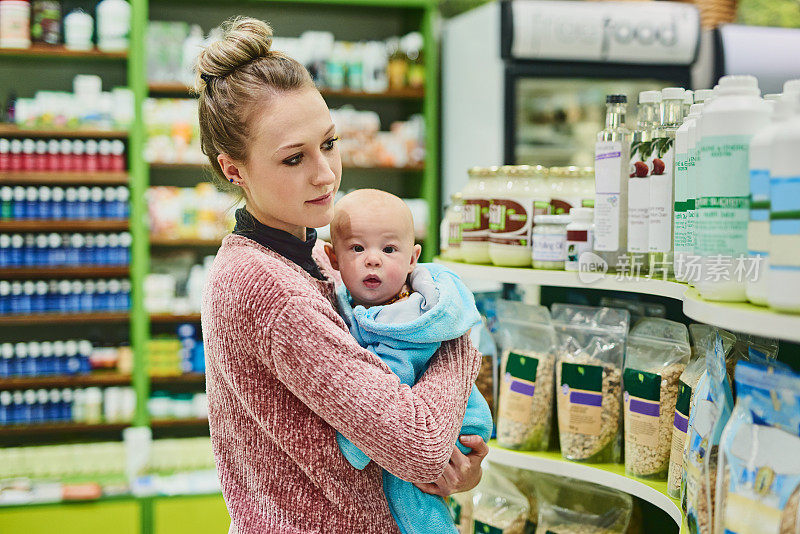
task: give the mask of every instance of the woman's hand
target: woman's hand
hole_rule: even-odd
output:
[[[472,451],[466,456],[455,446],[449,463],[444,472],[435,483],[429,483],[415,484],[420,490],[426,493],[439,496],[444,498],[452,494],[467,491],[475,487],[480,481],[482,474],[481,463],[489,451],[488,447],[481,437],[476,435],[465,435],[460,437],[461,443]]]

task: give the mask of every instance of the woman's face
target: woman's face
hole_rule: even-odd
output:
[[[288,232],[305,241],[306,227],[318,228],[329,224],[332,219],[334,197],[340,185],[342,168],[335,129],[326,103],[316,89],[308,88],[272,96],[262,110],[256,110],[253,116],[254,124],[252,141],[248,151],[248,161],[243,163],[228,160],[228,169],[223,161],[228,157],[220,154],[220,163],[228,178],[233,178],[245,191],[248,210],[262,223]],[[228,172],[231,166],[237,172]]]

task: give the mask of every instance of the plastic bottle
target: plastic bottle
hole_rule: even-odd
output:
[[[364,83],[363,60],[365,45],[361,43],[353,43],[348,49],[346,59],[347,82],[346,84],[349,90],[359,92],[364,90]]]
[[[746,293],[748,301],[765,307],[768,303],[769,287],[768,278],[769,272],[770,223],[769,219],[770,201],[770,167],[776,131],[784,125],[794,113],[794,101],[800,91],[800,80],[789,80],[784,85],[784,96],[772,103],[773,109],[770,123],[755,134],[751,140],[749,152],[751,202],[750,207],[750,219],[748,225],[748,251],[751,270],[746,278]]]
[[[0,4],[0,48],[29,48],[31,45],[30,32],[30,3],[26,0],[3,0]]]
[[[47,142],[47,148],[46,171],[55,172],[62,171],[60,164],[61,163],[60,152],[60,145],[59,141],[55,139],[52,139]]]
[[[66,214],[65,199],[65,192],[63,188],[59,187],[53,187],[51,190],[51,216],[53,220],[59,220],[64,219]]]
[[[703,89],[694,91],[694,104],[704,103],[711,97],[713,93],[713,89]]]
[[[102,187],[91,187],[90,194],[90,202],[88,208],[88,217],[91,219],[98,219],[103,217],[104,213],[103,207],[104,199],[104,191]]]
[[[690,108],[694,103],[694,92],[691,90],[685,90],[684,94],[683,103],[683,114],[685,118],[690,112]]]
[[[660,122],[660,105],[662,96],[660,91],[644,91],[639,93],[639,104],[637,112],[637,128],[632,132],[632,137],[628,183],[628,210],[627,249],[629,254],[632,273],[646,271],[649,266],[646,260],[649,249],[649,216],[651,176],[654,168],[653,161],[655,156],[654,137]]]
[[[116,191],[117,199],[116,199],[113,217],[125,219],[129,217],[129,203],[128,203],[130,192],[128,188],[124,186],[117,186]]]
[[[181,80],[186,86],[190,87],[194,85],[195,71],[196,62],[199,55],[203,48],[205,40],[202,29],[199,25],[195,24],[191,26],[189,34],[183,43],[182,49],[181,66]]]
[[[18,233],[11,236],[11,249],[9,259],[9,266],[14,267],[19,267],[23,265],[24,259],[24,255],[23,251],[24,247],[24,237]]]
[[[530,266],[532,259],[532,232],[535,216],[549,214],[549,191],[544,175],[546,168],[539,166],[503,166],[498,173],[498,185],[495,189],[489,206],[489,241],[488,250],[492,263],[497,266],[518,267]]]
[[[662,90],[661,119],[654,141],[654,167],[651,178],[650,191],[648,237],[649,251],[649,272],[654,273],[661,273],[664,278],[672,275],[673,269],[673,204],[674,200],[675,136],[684,118],[684,104],[685,90],[681,88],[666,88]]]
[[[63,172],[72,172],[76,171],[74,158],[73,157],[73,144],[71,140],[67,139],[62,139],[60,142],[60,167]]]
[[[73,171],[82,173],[86,171],[85,143],[82,139],[77,139],[72,142],[72,153],[70,166]]]
[[[9,220],[13,218],[13,188],[9,186],[3,186],[0,190],[0,220]]]
[[[0,172],[7,172],[11,170],[11,157],[10,153],[11,149],[10,147],[11,145],[10,141],[6,138],[0,138]]]
[[[19,139],[12,139],[10,143],[10,171],[14,172],[18,172],[23,170],[23,142]]]
[[[595,150],[595,169],[596,185],[595,208],[595,250],[607,265],[609,271],[614,271],[623,259],[627,250],[628,188],[628,166],[630,147],[630,132],[625,125],[627,108],[627,97],[623,95],[608,95],[606,99],[606,114],[605,129],[599,133]]]
[[[0,378],[7,378],[16,375],[15,363],[14,362],[14,346],[10,343],[3,343],[0,347]]]
[[[130,29],[131,6],[124,0],[103,0],[96,7],[97,26],[98,48],[104,51],[124,51],[128,49],[128,40]]]
[[[580,256],[585,252],[591,252],[593,249],[594,233],[593,228],[594,212],[593,208],[577,207],[570,211],[571,222],[567,226],[565,271],[578,271],[580,267]]]
[[[92,47],[92,39],[94,23],[93,17],[85,12],[81,9],[75,9],[64,17],[64,34],[65,48],[72,50],[90,50]]]
[[[53,347],[52,343],[48,341],[41,342],[41,362],[42,374],[46,376],[54,375],[55,370],[55,364],[54,360]]]
[[[35,147],[34,166],[33,170],[39,172],[45,172],[47,169],[47,162],[48,158],[47,153],[48,146],[46,140],[40,139],[35,142]]]
[[[35,186],[30,186],[25,189],[25,219],[39,219],[38,198],[38,190]]]
[[[11,236],[8,234],[0,234],[0,268],[5,268],[10,265],[11,257]]]
[[[98,143],[95,139],[90,139],[85,142],[85,161],[84,166],[87,172],[93,173],[99,171]]]
[[[52,207],[52,189],[48,186],[40,186],[38,189],[38,210],[39,212],[38,217],[41,219],[51,219],[53,214]]]
[[[6,315],[10,314],[11,310],[11,283],[5,280],[0,280],[0,315]]]
[[[17,220],[26,218],[25,188],[21,186],[16,186],[13,190],[12,218]]]
[[[329,89],[336,91],[340,91],[344,89],[346,84],[346,70],[347,54],[344,42],[335,42],[332,52],[326,63],[325,78],[326,84]]]
[[[365,92],[374,93],[381,93],[387,91],[388,87],[388,81],[387,70],[388,60],[384,43],[377,41],[370,41],[364,47],[362,56],[363,60],[363,87]]]
[[[464,204],[464,221],[462,225],[462,243],[461,248],[464,261],[468,263],[490,263],[491,259],[488,252],[489,222],[489,207],[499,167],[473,167],[468,171],[469,180],[462,193]]]
[[[740,269],[747,257],[747,225],[749,218],[749,171],[747,161],[751,137],[769,121],[769,107],[760,97],[756,77],[733,75],[720,78],[719,95],[704,107],[699,133],[700,171],[700,194],[697,206],[698,213],[697,250],[701,258],[701,274],[696,286],[706,300],[738,302],[746,300],[744,274]]]
[[[769,306],[779,311],[795,313],[800,312],[800,172],[795,161],[800,140],[800,97],[795,91],[785,92],[784,97],[793,109],[790,119],[777,128],[774,134],[771,163],[769,168],[770,176],[770,221],[768,302]]]

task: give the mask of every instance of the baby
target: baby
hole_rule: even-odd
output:
[[[380,190],[365,189],[352,192],[336,203],[331,229],[331,242],[324,247],[333,267],[340,272],[343,284],[337,290],[339,310],[358,343],[381,358],[405,385],[413,386],[420,377],[442,342],[460,337],[481,321],[472,294],[454,273],[438,265],[417,263],[422,248],[414,242],[414,226],[410,210],[400,198]],[[444,501],[439,497],[424,493],[412,484],[383,471],[383,485],[390,509],[400,529],[404,534],[457,532]],[[460,434],[476,434],[488,441],[493,426],[488,404],[473,385]],[[343,436],[337,433],[338,446],[350,464],[359,469],[366,467],[370,459]],[[456,443],[465,454],[470,451],[460,443]]]

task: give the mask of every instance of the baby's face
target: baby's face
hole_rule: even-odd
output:
[[[368,307],[383,304],[397,295],[403,287],[408,275],[415,268],[420,251],[420,246],[414,244],[413,227],[409,229],[401,223],[403,219],[384,206],[383,210],[358,209],[349,213],[349,223],[344,224],[335,238],[334,244],[335,260],[343,282],[350,292],[355,304],[360,304]]]

